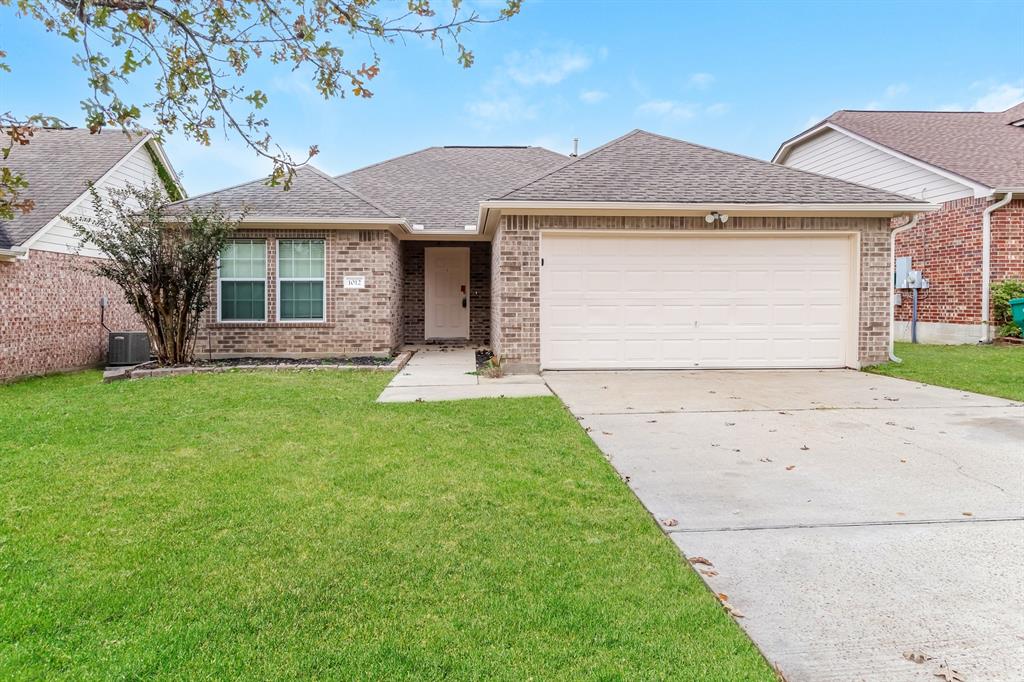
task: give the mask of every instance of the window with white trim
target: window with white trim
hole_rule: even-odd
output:
[[[278,247],[278,320],[283,321],[323,321],[325,308],[325,240],[315,239],[279,239]]]
[[[266,241],[261,239],[236,239],[228,242],[224,247],[220,255],[218,271],[218,320],[223,321],[266,321]]]

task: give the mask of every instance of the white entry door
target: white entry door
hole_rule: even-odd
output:
[[[855,240],[849,235],[766,236],[575,234],[543,233],[541,251],[541,367],[549,369],[710,368],[819,368],[856,366],[856,274],[854,266]]]
[[[433,247],[425,249],[425,339],[468,339],[470,323],[469,312],[470,248],[466,247]]]

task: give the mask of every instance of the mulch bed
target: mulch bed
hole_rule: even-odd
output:
[[[243,366],[247,367],[256,366],[302,366],[319,365],[375,367],[389,364],[393,361],[395,356],[381,357],[367,356],[357,357],[339,357],[307,359],[253,357],[207,360],[197,358],[194,362],[188,365],[172,365],[162,366],[154,361],[138,365],[134,368],[144,370],[165,367],[171,368],[190,367],[220,367],[229,368]]]

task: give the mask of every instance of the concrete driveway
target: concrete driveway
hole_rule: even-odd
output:
[[[1024,406],[1009,401],[849,371],[546,372],[547,384],[566,403],[627,482],[688,558],[702,556],[714,566],[697,565],[712,591],[723,594],[744,617],[737,620],[788,680],[931,680],[944,661],[968,680],[1024,680]],[[932,657],[919,664],[903,658],[905,651]]]

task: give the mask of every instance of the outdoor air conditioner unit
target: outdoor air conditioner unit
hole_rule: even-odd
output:
[[[148,362],[150,358],[150,350],[147,332],[110,332],[108,339],[108,355],[107,364],[111,366],[136,365]]]

